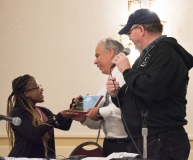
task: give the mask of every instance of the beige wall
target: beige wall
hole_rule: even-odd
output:
[[[11,81],[18,76],[25,74],[30,74],[34,76],[38,79],[39,83],[43,85],[44,89],[45,102],[39,105],[47,107],[55,113],[63,109],[67,109],[72,98],[81,94],[95,94],[106,81],[107,77],[101,74],[97,67],[93,64],[96,44],[99,40],[108,37],[118,39],[118,35],[119,25],[124,24],[127,20],[127,0],[69,0],[32,0],[19,0],[15,1],[11,0],[0,0],[0,83],[1,81],[0,90],[0,114],[6,114],[6,103],[8,95],[11,93]],[[179,43],[187,49],[191,53],[193,53],[192,41],[193,33],[193,24],[192,19],[193,11],[191,8],[193,2],[190,0],[185,1],[181,0],[166,0],[158,0],[159,6],[158,14],[166,21],[166,33],[170,36],[176,37]],[[78,144],[87,140],[94,140],[98,132],[82,126],[77,122],[73,122],[72,128],[67,133],[59,130],[55,130],[56,138],[57,154],[68,156],[72,149]],[[193,70],[191,70],[187,96],[188,103],[187,106],[187,117],[188,123],[186,129],[191,140],[193,141],[193,100],[191,96],[193,93]],[[4,121],[0,121],[0,156],[6,156],[8,152],[6,133]],[[102,138],[100,141],[102,145]]]
[[[126,21],[127,17],[127,0],[122,0],[121,2],[108,0],[79,0],[54,0],[19,0],[15,1],[9,0],[0,0],[0,72],[2,76],[0,76],[0,91],[0,114],[6,114],[7,97],[11,94],[11,81],[18,76],[25,74],[30,74],[34,76],[38,79],[39,83],[43,85],[44,91],[45,102],[39,105],[48,107],[55,113],[61,110],[69,108],[72,98],[79,95],[90,94],[96,94],[102,85],[104,85],[107,77],[101,74],[101,71],[93,64],[95,57],[95,49],[97,42],[101,39],[108,37],[118,38],[117,34],[119,25]],[[87,132],[92,133],[96,136],[96,132],[82,127],[79,123],[74,123],[69,133],[57,130],[57,134],[65,135],[67,134],[83,135]],[[2,129],[0,134],[6,134],[3,120],[0,124]],[[78,127],[79,133],[76,132]]]
[[[101,87],[105,84],[107,76],[102,75],[100,70],[93,64],[95,57],[95,48],[98,41],[107,37],[118,38],[119,25],[124,23],[127,19],[127,0],[116,1],[108,0],[53,0],[19,0],[15,1],[11,0],[0,0],[0,83],[1,81],[0,90],[0,114],[6,114],[7,97],[11,94],[11,81],[18,76],[25,74],[30,74],[34,76],[38,79],[39,83],[43,85],[44,91],[45,102],[38,105],[45,106],[56,113],[64,109],[68,109],[72,98],[79,95],[90,94],[96,94]],[[74,139],[78,144],[77,137],[81,140],[84,137],[96,138],[97,134],[97,130],[91,130],[77,122],[73,122],[71,129],[67,132],[55,130],[56,137],[60,137]],[[5,122],[0,120],[0,155],[4,156],[8,154],[7,140],[6,135]],[[71,145],[70,141],[66,141],[65,145]],[[61,155],[67,155],[65,153]]]

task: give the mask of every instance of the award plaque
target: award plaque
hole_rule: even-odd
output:
[[[76,105],[72,110],[76,112],[80,112],[87,113],[87,111],[90,107],[91,108],[98,106],[99,102],[102,100],[103,96],[101,95],[84,95],[86,96],[81,96],[77,103],[76,104]]]

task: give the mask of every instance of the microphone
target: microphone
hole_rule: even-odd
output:
[[[0,115],[0,120],[5,120],[12,123],[17,126],[20,125],[21,121],[22,120],[18,117],[13,117],[15,118],[6,116],[3,115]]]
[[[124,48],[123,53],[125,53],[125,55],[129,55],[131,51],[131,49],[129,48]],[[111,66],[111,70],[114,66],[115,68],[115,66],[114,62]]]
[[[142,130],[143,144],[143,158],[146,159],[147,159],[147,140],[148,132],[147,123],[148,111],[144,112],[142,110],[142,120],[143,118]]]
[[[5,160],[5,158],[0,156],[0,160]]]

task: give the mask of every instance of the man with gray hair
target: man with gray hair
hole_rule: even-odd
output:
[[[121,119],[121,114],[120,109],[115,106],[112,102],[110,96],[108,96],[107,91],[105,86],[105,84],[97,94],[98,95],[104,95],[104,97],[99,105],[96,107],[89,109],[87,114],[85,115],[87,116],[83,115],[82,114],[74,118],[73,119],[81,122],[82,124],[87,126],[92,129],[97,129],[101,126],[105,134],[105,138],[103,144],[103,153],[105,157],[109,155],[114,152],[127,152],[128,141],[126,132],[125,131],[124,126]],[[124,48],[122,44],[116,40],[115,40],[111,38],[107,38],[98,42],[95,52],[95,58],[94,62],[101,71],[102,73],[106,75],[110,75],[110,73],[115,77],[118,82],[119,80],[119,85],[122,86],[125,82],[121,73],[116,66],[112,67],[112,60],[115,56],[121,52],[123,52]],[[100,125],[101,120],[102,121],[102,125]]]

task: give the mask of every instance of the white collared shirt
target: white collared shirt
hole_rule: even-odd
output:
[[[121,119],[121,112],[119,108],[118,108],[112,103],[110,95],[109,98],[109,102],[108,106],[103,106],[105,99],[106,91],[107,93],[106,86],[103,86],[97,94],[98,95],[104,95],[103,99],[101,101],[98,106],[100,108],[99,111],[102,116],[104,120],[104,124],[102,126],[103,131],[104,131],[106,139],[107,138],[126,138],[127,136],[127,135],[124,128],[123,123]],[[118,81],[119,81],[120,88],[125,82],[122,73],[119,71],[117,67],[115,67],[112,72],[112,76],[117,78],[115,79]],[[100,120],[98,121],[94,121],[88,118],[86,118],[86,119],[82,124],[87,126],[92,129],[98,129],[100,125]]]

